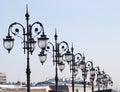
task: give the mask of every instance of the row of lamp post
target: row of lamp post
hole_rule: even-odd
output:
[[[95,75],[96,77],[96,82],[98,87],[98,91],[100,91],[100,87],[103,86],[103,91],[105,87],[107,91],[108,84],[109,85],[111,85],[112,87],[113,82],[111,78],[107,73],[106,75],[104,71],[100,71],[100,68],[98,67],[93,67],[93,63],[94,62],[90,61],[85,62],[85,58],[83,54],[83,59],[80,63],[80,68],[82,71],[82,76],[84,81],[83,86],[84,84],[83,88],[84,86],[84,92],[86,92],[86,81],[88,70],[90,73],[90,83],[92,87],[91,90],[92,88],[92,92],[94,92],[94,85]]]
[[[98,84],[101,85],[102,85],[104,89],[105,86],[107,91],[107,86],[110,85],[114,84],[113,83],[111,77],[107,74],[106,74],[103,72],[102,71],[100,75],[99,73],[100,71],[99,67],[95,67],[94,68],[93,63],[94,62],[90,61],[85,62],[85,57],[83,53],[83,55],[79,53],[74,54],[74,52],[73,54],[74,50],[73,45],[71,49],[71,53],[72,54],[68,53],[65,54],[67,58],[66,60],[68,61],[68,64],[70,64],[70,69],[72,72],[72,92],[74,92],[74,79],[76,76],[78,72],[78,68],[80,68],[82,72],[82,75],[84,83],[83,84],[84,92],[86,92],[86,82],[88,71],[90,72],[90,83],[92,87],[91,90],[92,88],[92,92],[94,92],[94,83],[95,77],[97,74],[96,82],[98,79],[99,77],[99,81],[102,81]],[[100,87],[98,86],[99,87],[98,91],[100,91]],[[72,55],[72,59],[71,57]]]
[[[38,55],[40,60],[42,64],[46,61],[47,57],[47,56],[46,52],[50,52],[51,48],[52,50],[52,52],[51,52],[53,59],[53,63],[55,66],[55,84],[56,92],[58,92],[58,66],[61,71],[64,69],[65,65],[63,61],[67,61],[70,66],[70,70],[72,73],[72,92],[74,92],[74,78],[77,76],[78,72],[78,68],[80,68],[82,72],[82,76],[84,81],[84,92],[86,92],[86,80],[88,71],[90,71],[90,80],[92,84],[92,92],[94,91],[94,82],[93,84],[95,77],[95,72],[96,72],[94,67],[92,61],[89,61],[85,62],[85,56],[80,53],[78,53],[74,54],[74,49],[72,44],[71,51],[70,50],[67,42],[65,41],[57,42],[58,38],[56,30],[55,33],[54,37],[55,43],[48,42],[48,39],[46,35],[45,36],[44,28],[42,24],[43,23],[38,22],[38,21],[31,24],[29,22],[29,18],[30,16],[28,12],[28,7],[26,7],[26,12],[25,16],[26,22],[26,28],[20,23],[16,22],[12,23],[9,27],[8,30],[8,34],[4,40],[3,38],[3,44],[5,49],[9,51],[8,52],[9,54],[14,45],[14,38],[12,38],[11,34],[18,37],[22,40],[24,52],[27,56],[27,65],[26,69],[27,81],[27,92],[30,92],[30,72],[31,74],[30,65],[30,55],[31,53],[31,56],[35,49],[35,43],[36,45],[35,37],[37,37],[39,38],[37,39],[37,41],[38,45],[40,49],[41,49],[39,54]],[[97,82],[99,85],[98,89],[100,90],[100,85],[102,85],[103,84],[107,89],[107,85],[111,83],[112,83],[111,78],[103,72],[100,72],[99,68],[97,68]],[[21,32],[19,31],[22,31],[22,38],[20,35]],[[36,34],[34,35],[33,36],[33,31]],[[13,28],[16,26],[16,27],[14,30]]]

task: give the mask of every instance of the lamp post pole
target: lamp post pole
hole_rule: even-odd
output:
[[[84,92],[86,92],[86,82],[84,77]]]
[[[92,92],[94,92],[94,84],[92,80]]]
[[[72,72],[72,92],[74,92],[74,77]]]
[[[86,68],[83,70],[84,74],[83,77],[84,75],[83,81],[84,79],[84,86],[83,84],[84,88],[84,92],[86,92],[86,79],[87,75],[84,73],[87,71]]]
[[[92,86],[92,92],[94,92],[94,84],[95,74],[92,74],[90,75],[90,79]],[[93,72],[95,73],[95,71]],[[95,70],[95,69],[94,68],[94,70]]]
[[[27,39],[27,43],[26,41],[27,45],[27,49],[26,47],[27,51],[27,66],[26,70],[27,80],[27,92],[30,92],[30,72],[31,74],[30,68],[30,64],[29,51],[29,38],[30,40],[29,36],[30,38],[29,33],[29,17],[28,10],[25,15],[26,19],[27,29],[27,35],[26,33]]]
[[[8,29],[8,37],[7,35],[5,39],[3,39],[3,44],[5,49],[9,51],[8,52],[9,54],[12,49],[14,45],[14,37],[13,39],[11,35],[10,37],[10,33],[11,33],[15,36],[20,37],[18,38],[22,39],[23,42],[22,42],[24,45],[23,50],[24,48],[24,54],[26,53],[27,55],[27,64],[26,68],[27,84],[27,92],[30,92],[30,72],[31,74],[30,65],[30,54],[32,54],[35,48],[35,43],[37,42],[33,39],[37,36],[40,35],[41,31],[42,33],[41,37],[38,38],[38,45],[40,49],[41,47],[41,51],[44,52],[44,49],[45,51],[47,45],[47,41],[48,39],[44,33],[44,29],[42,23],[38,22],[34,22],[33,24],[29,24],[29,16],[30,16],[28,12],[28,7],[26,7],[26,12],[25,16],[26,20],[26,31],[25,33],[25,29],[23,25],[19,23],[15,22],[10,25]],[[32,27],[36,25],[39,25],[40,29],[41,27],[40,31],[38,27],[36,27],[34,31],[35,31],[36,35],[33,35],[32,32]],[[23,37],[20,36],[20,30],[18,29],[22,28],[23,34],[22,32]],[[15,30],[11,29],[16,25],[17,26]],[[27,53],[25,52],[27,51]]]
[[[59,63],[58,59],[59,61],[58,57],[58,53],[59,49],[57,41],[57,35],[56,32],[54,37],[55,39],[55,49],[56,55],[55,59],[56,57],[55,61],[56,59],[55,68],[55,73],[56,71],[55,75],[55,79],[56,87],[55,85],[56,91],[57,92],[58,92],[58,61]]]
[[[71,51],[72,53],[72,92],[74,92],[74,73],[75,71],[74,66],[75,60],[73,52],[74,50],[72,45]]]
[[[76,71],[74,66],[75,62],[75,58],[73,52],[74,50],[72,45],[71,51],[72,53],[72,92],[74,92],[74,76],[75,78],[74,72]]]

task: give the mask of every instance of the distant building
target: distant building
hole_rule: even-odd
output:
[[[6,84],[7,79],[6,78],[6,74],[4,73],[0,73],[0,84]]]
[[[55,90],[55,80],[53,79],[49,79],[49,80],[41,82],[39,82],[35,85],[39,88],[39,87],[43,87],[44,88],[44,92],[55,92],[56,88]],[[71,81],[70,79],[59,79],[58,82],[59,80],[58,85],[58,92],[72,92],[72,88]],[[74,91],[75,92],[83,92],[84,91],[83,86],[83,81],[81,80],[75,80]],[[90,87],[87,83],[86,88],[86,92],[91,92],[91,85]],[[34,86],[33,88],[35,88]],[[96,87],[95,88],[96,90]]]

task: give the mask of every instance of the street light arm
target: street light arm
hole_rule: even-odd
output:
[[[25,38],[24,40],[25,36],[25,29],[23,25],[19,23],[15,22],[11,24],[8,29],[8,35],[10,35],[10,31],[14,36],[17,36],[23,40],[24,42]],[[15,27],[17,28],[13,31],[12,29],[14,25],[15,26],[16,25],[20,25],[18,26],[22,27],[23,32],[24,36],[24,37],[23,39],[20,35],[19,37],[19,31],[20,33],[19,28]]]
[[[47,43],[50,44],[52,47],[52,51],[54,51],[54,47],[55,48],[53,44],[50,42]],[[46,50],[48,53],[50,49],[51,49],[49,45],[48,45]],[[50,51],[50,53],[51,53],[51,52]]]
[[[87,61],[86,64],[86,68],[90,68],[89,69],[93,68],[93,62],[91,61]]]
[[[95,66],[96,74],[98,74],[100,73],[100,69],[98,65],[96,68]]]
[[[32,28],[36,25],[40,25],[38,26],[42,28],[40,29],[37,27],[34,28],[34,33],[35,33],[37,34],[32,37],[34,38],[40,34],[42,31],[43,33],[42,34],[44,35],[44,29],[43,24],[37,21],[38,22],[34,22],[31,26],[30,24],[30,29],[32,32]]]
[[[55,59],[55,46],[51,42],[48,42],[48,45],[46,49],[46,51],[51,54],[53,58],[53,65],[55,61],[54,60]],[[51,46],[48,46],[51,45]],[[50,50],[52,50],[50,51]],[[52,46],[52,47],[51,46]]]
[[[58,44],[59,52],[60,54],[64,54],[64,52],[69,51],[69,46],[67,42],[65,41],[63,41]],[[60,53],[60,51],[61,51],[61,52]]]
[[[75,63],[79,65],[79,64],[82,59],[82,54],[80,53],[76,53],[75,56]]]

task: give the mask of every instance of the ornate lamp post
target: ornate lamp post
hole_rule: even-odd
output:
[[[18,37],[22,39],[23,42],[21,42],[25,45],[23,47],[24,51],[24,55],[26,53],[27,55],[27,66],[26,70],[27,80],[27,92],[30,92],[30,72],[31,74],[30,67],[30,54],[32,54],[35,48],[35,45],[36,41],[34,39],[35,37],[40,35],[41,33],[41,35],[38,39],[38,45],[40,49],[41,47],[41,51],[42,55],[46,55],[44,53],[45,48],[46,50],[47,44],[48,39],[44,33],[44,28],[42,24],[43,23],[37,22],[32,23],[34,24],[29,24],[29,16],[30,16],[28,12],[28,8],[26,6],[26,12],[25,16],[26,20],[26,28],[21,24],[16,22],[12,23],[9,27],[8,30],[8,34],[4,40],[3,38],[3,44],[5,49],[9,51],[8,52],[9,54],[12,49],[14,45],[14,38],[12,38],[11,34],[13,34],[13,35]],[[34,27],[37,26],[34,31],[36,34],[34,35],[32,34],[33,28]],[[18,29],[21,29],[23,33],[22,32],[23,37],[20,36],[20,30]],[[11,28],[15,27],[16,25],[16,29],[14,30]],[[27,53],[25,52],[27,51]]]
[[[74,79],[78,73],[78,65],[80,62],[82,58],[82,55],[79,53],[74,54],[74,49],[72,44],[71,53],[70,55],[70,53],[66,53],[65,56],[68,63],[69,65],[70,63],[70,71],[72,71],[72,92],[74,92]]]
[[[98,87],[98,91],[100,91],[100,87],[102,75],[100,71],[100,69],[101,68],[97,67],[95,68],[97,73],[97,77],[96,82]]]
[[[53,64],[55,64],[55,88],[56,90],[54,91],[58,92],[58,66],[61,72],[65,67],[65,64],[62,62],[65,60],[64,55],[67,51],[69,55],[69,47],[67,42],[63,41],[59,43],[58,43],[57,39],[58,41],[57,36],[58,38],[56,31],[55,33],[54,38],[55,41],[55,45],[50,42],[48,42],[47,51],[47,52],[51,53],[53,58]],[[45,63],[41,61],[43,60],[41,60],[39,61],[42,63]],[[50,50],[52,50],[52,53],[51,52]],[[41,54],[40,56],[42,56]]]
[[[94,92],[94,85],[95,73],[95,68],[93,66],[93,62],[91,61],[87,61],[91,64],[88,65],[90,70],[90,81],[92,84],[92,92]]]
[[[84,91],[85,92],[86,92],[86,81],[87,75],[88,69],[87,71],[85,60],[85,56],[83,54],[82,60],[79,64],[79,67],[82,71],[82,75],[84,83],[83,85]]]
[[[94,62],[90,61],[85,62],[85,56],[83,54],[83,59],[82,60],[79,64],[79,66],[82,71],[82,75],[84,83],[84,87],[83,85],[84,89],[84,92],[86,92],[86,81],[88,70],[90,70],[90,80],[92,84],[92,92],[94,91],[94,86],[93,82],[95,77],[95,69],[93,67],[93,63]]]

